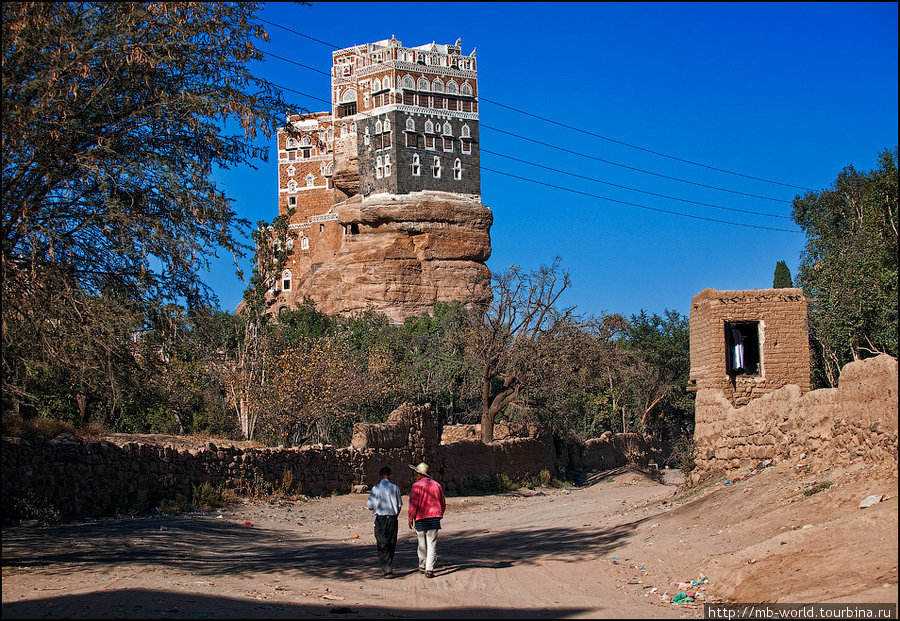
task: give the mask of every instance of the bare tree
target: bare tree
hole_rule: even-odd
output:
[[[491,303],[474,314],[468,333],[470,356],[479,373],[481,390],[481,436],[484,443],[492,443],[494,416],[508,405],[520,403],[524,392],[535,376],[534,372],[543,355],[550,353],[538,344],[539,336],[552,334],[559,329],[571,318],[574,307],[562,309],[556,307],[561,295],[570,285],[569,274],[560,268],[561,260],[558,256],[550,266],[542,266],[533,272],[526,272],[514,265],[504,272],[492,275],[493,297]]]

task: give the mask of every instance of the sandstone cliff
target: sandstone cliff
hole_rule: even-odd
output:
[[[430,311],[436,302],[460,301],[469,306],[484,304],[490,300],[490,272],[485,264],[491,253],[489,232],[493,219],[492,212],[475,197],[439,192],[422,192],[403,195],[378,194],[365,197],[357,195],[333,207],[332,211],[347,231],[332,260],[318,264],[298,282],[297,290],[315,301],[318,310],[327,314],[344,314],[371,309],[384,313],[393,321],[401,322],[407,317]]]

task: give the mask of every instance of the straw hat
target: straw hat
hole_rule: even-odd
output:
[[[417,466],[409,465],[410,468],[418,474],[428,477],[429,467],[425,462],[420,462]]]

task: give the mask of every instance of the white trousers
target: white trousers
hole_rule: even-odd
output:
[[[417,551],[419,568],[428,571],[433,571],[436,559],[436,546],[439,530],[433,528],[432,530],[416,531],[418,542],[418,546]]]

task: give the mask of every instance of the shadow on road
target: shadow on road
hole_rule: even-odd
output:
[[[127,589],[116,591],[104,591],[2,604],[2,618],[96,618],[95,610],[107,610],[113,618],[133,619],[180,618],[208,619],[265,618],[338,618],[475,618],[563,618],[585,613],[585,608],[520,609],[479,607],[430,609],[421,607],[413,610],[376,606],[280,603],[272,603],[243,599],[136,589]]]
[[[324,541],[286,530],[271,530],[197,517],[188,519],[155,518],[26,529],[10,529],[3,534],[2,566],[41,570],[44,574],[67,573],[73,565],[108,565],[126,569],[129,565],[169,568],[205,576],[221,575],[252,576],[262,572],[298,571],[314,576],[341,579],[368,577],[378,561],[373,546],[360,540]],[[611,528],[557,528],[550,525],[538,529],[493,531],[443,529],[438,542],[439,563],[444,572],[476,567],[499,567],[553,560],[574,560],[596,558],[613,550],[621,539],[632,533],[641,521],[635,521]],[[398,569],[417,567],[415,539],[401,532],[395,565]]]

